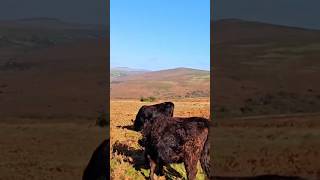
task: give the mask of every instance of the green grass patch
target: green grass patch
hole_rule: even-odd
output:
[[[110,160],[111,169],[111,173],[113,177],[113,178],[130,177],[129,179],[137,180],[144,179],[146,178],[144,177],[149,177],[150,169],[145,169],[143,168],[139,170],[136,170],[130,163],[126,162],[124,162],[118,155],[118,158],[114,158]],[[187,178],[186,170],[185,169],[184,164],[172,164],[164,168],[165,179],[170,180],[175,180],[179,179],[186,180]],[[206,176],[202,169],[199,162],[198,164],[198,170],[196,179],[199,180],[206,180]]]
[[[185,164],[173,164],[171,165],[170,165],[173,169],[177,171],[182,177],[182,179],[187,179],[187,176],[186,171],[184,165]],[[201,167],[200,164],[199,162],[197,166],[198,170],[196,178],[198,180],[205,180],[206,176],[204,172],[203,172]],[[167,173],[167,177],[165,178],[172,180],[178,179],[177,178],[177,176],[170,174],[172,173]]]
[[[156,101],[156,98],[154,96],[150,96],[146,98],[142,96],[140,98],[141,103],[142,102],[152,102]]]

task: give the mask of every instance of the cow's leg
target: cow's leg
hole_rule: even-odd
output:
[[[147,168],[149,168],[150,164],[150,161],[148,157],[149,156],[145,151],[144,154],[144,166]]]
[[[157,165],[157,172],[156,172],[159,176],[163,176],[164,175],[163,170],[163,165],[164,165],[162,161],[159,159],[158,158]]]
[[[188,180],[194,180],[196,179],[197,171],[197,164],[199,160],[201,151],[200,153],[198,146],[190,146],[190,145],[186,147],[184,163],[187,174]]]
[[[197,161],[190,159],[187,160],[187,158],[184,163],[186,169],[187,175],[188,180],[194,180],[196,179],[197,171]]]
[[[148,154],[147,156],[149,160],[150,166],[150,175],[149,176],[151,180],[154,180],[154,175],[156,167],[156,165],[155,160],[154,162]]]

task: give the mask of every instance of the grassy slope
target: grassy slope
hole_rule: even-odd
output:
[[[94,149],[106,138],[105,129],[94,126],[98,114],[97,110],[101,110],[104,106],[106,69],[106,42],[90,35],[96,31],[73,28],[67,30],[63,27],[55,28],[28,28],[24,25],[20,26],[16,24],[5,25],[0,22],[0,132],[1,152],[0,179],[81,179],[82,173],[90,158]]]
[[[200,97],[209,97],[209,82],[210,77],[208,71],[204,71],[185,68],[179,68],[175,69],[165,70],[160,71],[150,72],[138,75],[133,75],[117,79],[111,82],[111,99],[138,99],[142,96],[144,97],[153,96],[157,98],[180,98],[191,97],[195,98]]]
[[[212,49],[215,53],[213,57],[214,78],[214,111],[218,121],[212,128],[211,140],[214,150],[210,152],[214,158],[215,175],[222,176],[252,176],[264,174],[293,175],[303,176],[309,179],[319,179],[319,162],[313,159],[319,159],[319,144],[317,140],[319,136],[319,116],[313,116],[285,117],[281,119],[269,117],[243,120],[218,119],[221,117],[235,117],[257,115],[261,116],[266,115],[317,112],[320,108],[320,96],[319,76],[320,68],[319,53],[320,31],[316,31],[268,24],[256,22],[249,22],[238,20],[225,20],[212,23],[215,32],[212,36]]]
[[[49,22],[50,26],[42,25],[48,21],[43,22],[37,20],[32,22],[32,27],[29,21],[19,24],[19,22],[0,22],[0,107],[2,110],[0,114],[3,118],[12,116],[26,118],[51,119],[71,117],[86,118],[97,117],[97,112],[103,108],[103,100],[105,89],[103,83],[106,77],[106,47],[104,39],[100,37],[100,30],[87,27],[64,23],[57,21]]]
[[[254,22],[249,22],[237,20],[224,20],[215,23],[214,37],[217,38],[213,42],[214,57],[215,88],[216,110],[219,116],[244,116],[262,114],[298,113],[307,112],[317,112],[320,108],[320,87],[319,83],[320,63],[319,59],[320,55],[320,31],[309,30]]]

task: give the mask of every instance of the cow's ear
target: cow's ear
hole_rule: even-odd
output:
[[[166,105],[166,107],[172,109],[170,108],[174,108],[174,104],[171,102],[167,102]]]

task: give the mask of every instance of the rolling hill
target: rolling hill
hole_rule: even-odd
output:
[[[33,119],[42,119],[67,118],[71,119],[88,118],[96,118],[104,105],[105,89],[107,60],[107,49],[106,38],[101,32],[102,30],[92,25],[80,25],[64,22],[57,19],[45,18],[37,18],[33,19],[28,19],[12,21],[0,21],[0,116],[4,119],[9,117]]]
[[[101,37],[106,37],[105,30],[102,26],[96,25],[85,25],[66,22],[62,21],[58,19],[50,18],[33,18],[29,19],[21,19],[9,21],[0,21],[0,57],[16,56],[23,53],[33,50],[38,50],[42,48],[48,48],[56,45],[78,41],[85,39],[97,39]]]
[[[51,179],[81,179],[84,169],[97,145],[106,138],[106,128],[99,128],[95,126],[97,117],[102,117],[101,111],[105,109],[107,59],[107,38],[100,34],[99,29],[90,29],[55,19],[39,18],[0,22],[0,134],[1,147],[0,154],[1,164],[0,173],[0,179]],[[66,166],[64,162],[72,164]],[[37,164],[36,167],[29,164]],[[12,168],[16,170],[12,174]],[[19,150],[11,153],[14,149]],[[21,146],[24,150],[20,151]],[[66,152],[69,156],[65,156]]]
[[[115,79],[111,83],[111,99],[138,99],[141,97],[146,97],[151,96],[162,99],[175,98],[198,97],[209,97],[210,76],[208,71],[186,68],[178,68],[172,69],[148,72],[120,77]]]
[[[320,111],[320,75],[320,31],[294,27],[290,27],[259,22],[255,22],[236,19],[225,19],[213,22],[214,31],[211,35],[211,49],[214,53],[212,57],[214,78],[215,109],[218,116],[246,116],[255,115],[317,112]]]

